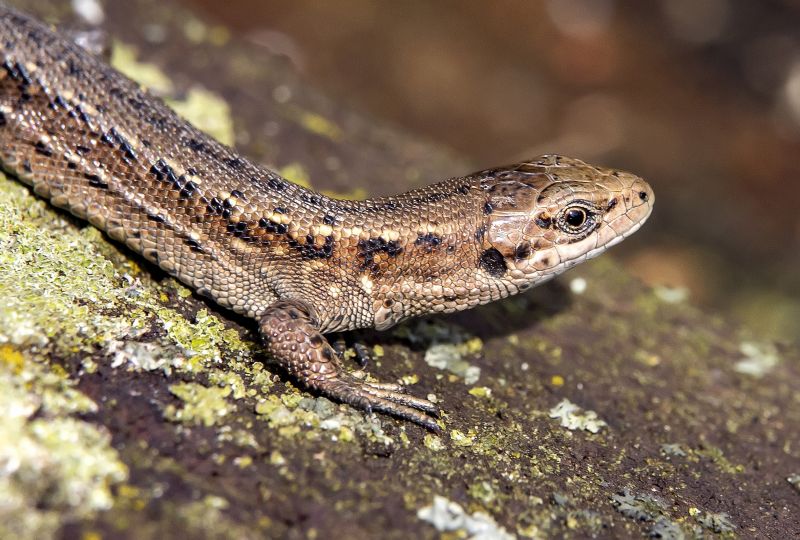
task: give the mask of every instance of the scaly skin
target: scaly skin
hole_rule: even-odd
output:
[[[333,199],[296,185],[256,165],[189,125],[160,101],[86,51],[25,15],[0,5],[0,160],[3,168],[34,188],[36,194],[84,219],[218,304],[256,319],[270,354],[298,381],[318,393],[355,406],[406,418],[436,431],[436,407],[427,400],[411,397],[398,385],[370,383],[347,374],[323,333],[369,327],[385,329],[411,316],[465,309],[520,292],[604,251],[639,228],[650,213],[654,199],[650,186],[632,174],[595,167],[574,159],[552,156],[456,178],[393,197],[355,201]]]

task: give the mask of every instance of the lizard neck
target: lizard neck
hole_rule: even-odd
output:
[[[341,330],[372,326],[383,329],[411,316],[433,312],[450,312],[467,308],[489,300],[488,283],[482,283],[479,268],[485,224],[484,206],[486,198],[478,180],[468,177],[453,179],[397,196],[356,201],[328,200],[331,204],[327,212],[335,217],[335,225],[332,230],[334,248],[329,262],[324,269],[338,274],[334,285],[320,292],[317,311],[321,326],[327,331]]]

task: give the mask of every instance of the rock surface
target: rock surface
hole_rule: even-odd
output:
[[[255,326],[207,302],[86,225],[46,205],[15,180],[1,178],[0,207],[0,537],[368,538],[691,537],[790,537],[800,535],[800,357],[796,348],[771,344],[687,304],[668,290],[649,290],[629,277],[606,256],[526,295],[453,316],[414,321],[385,333],[364,333],[363,340],[373,348],[370,371],[384,380],[404,380],[417,395],[434,395],[444,411],[445,432],[439,436],[385,417],[367,415],[302,392],[271,368],[257,344]],[[169,3],[139,0],[109,3],[102,26],[115,37],[114,63],[155,89],[192,121],[294,180],[343,195],[385,194],[469,171],[466,162],[333,103],[307,85],[280,60]],[[68,3],[43,1],[27,7],[41,16],[71,26],[77,20]]]

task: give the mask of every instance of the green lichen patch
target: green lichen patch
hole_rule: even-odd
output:
[[[668,456],[682,457],[686,457],[687,453],[680,444],[672,443],[666,443],[661,445],[661,452]]]
[[[228,356],[241,360],[250,359],[249,353],[250,349],[241,339],[236,331],[227,328],[217,316],[212,315],[205,309],[198,310],[193,322],[188,322],[182,315],[167,307],[155,306],[155,311],[162,324],[167,335],[173,342],[184,350],[187,356],[186,362],[174,361],[175,366],[187,371],[193,371],[218,364],[222,361],[222,352],[225,351]]]
[[[168,420],[193,425],[203,425],[207,427],[213,426],[225,417],[232,410],[227,399],[231,393],[231,387],[208,387],[195,383],[182,383],[169,386],[170,391],[183,402],[183,407],[177,407],[170,405],[164,410],[164,415]]]
[[[226,101],[203,87],[193,86],[182,99],[167,99],[168,105],[180,115],[188,120],[194,125],[224,144],[231,146],[235,143],[234,127],[230,108]]]
[[[736,526],[731,520],[729,515],[725,513],[717,513],[705,511],[693,507],[689,509],[689,513],[701,527],[711,532],[719,534],[727,538],[731,538],[735,537]]]
[[[653,288],[654,295],[663,302],[675,304],[685,302],[689,296],[689,290],[682,287],[670,287],[661,286]]]
[[[648,537],[676,540],[682,540],[688,537],[688,527],[681,523],[670,518],[668,505],[660,498],[645,494],[634,494],[626,490],[611,496],[612,506],[625,517],[635,521],[652,523],[648,531]]]
[[[324,398],[311,398],[298,393],[288,393],[280,396],[272,394],[260,397],[254,412],[282,437],[293,437],[300,436],[310,440],[326,439],[335,442],[350,442],[356,440],[356,435],[382,445],[392,445],[396,442],[383,431],[380,417],[365,414],[350,407],[336,404]]]
[[[626,490],[611,497],[613,505],[617,511],[626,517],[639,521],[652,521],[658,516],[663,514],[667,507],[666,503],[659,498],[648,495],[635,495]]]
[[[628,490],[624,490],[611,497],[612,506],[625,517],[638,522],[646,522],[651,524],[648,530],[649,537],[679,540],[686,538],[703,538],[707,537],[703,530],[717,534],[724,538],[735,538],[736,525],[731,521],[729,514],[705,511],[695,507],[690,507],[688,511],[689,517],[694,520],[694,524],[684,517],[674,518],[670,516],[670,506],[661,498],[646,494],[636,494]]]
[[[463,380],[465,384],[470,385],[474,384],[480,379],[481,369],[477,364],[466,360],[476,358],[483,350],[483,341],[456,325],[445,323],[439,320],[429,320],[425,319],[399,326],[393,330],[395,336],[409,342],[413,345],[421,345],[426,347],[424,358],[425,363],[432,367],[450,372]]]
[[[293,162],[281,167],[278,171],[280,175],[294,183],[304,187],[311,187],[310,177],[306,168],[301,164]]]
[[[38,362],[21,361],[23,355],[6,344],[0,348],[0,467],[0,537],[24,539],[45,538],[52,536],[64,519],[78,519],[90,517],[113,506],[112,487],[126,480],[128,471],[111,445],[111,437],[104,429],[79,419],[74,415],[94,412],[98,409],[91,400],[76,390],[63,373]]]
[[[739,349],[744,358],[736,363],[734,368],[737,372],[759,378],[770,372],[780,361],[777,349],[773,343],[760,343],[749,341],[745,341],[740,344]]]
[[[464,379],[464,384],[471,385],[475,383],[479,380],[481,371],[479,367],[468,362],[463,358],[467,355],[474,355],[481,347],[481,343],[479,337],[474,339],[457,345],[444,343],[431,345],[426,352],[424,359],[429,366],[448,371]]]
[[[185,38],[194,44],[206,42],[216,46],[224,46],[230,39],[230,30],[226,27],[219,25],[210,25],[191,14],[182,21],[182,27]]]
[[[325,137],[333,141],[337,141],[341,139],[343,135],[342,129],[332,121],[315,112],[303,109],[296,106],[291,106],[286,109],[289,117],[295,121],[301,126],[310,132],[317,135]]]
[[[490,538],[498,540],[513,540],[514,536],[497,524],[491,516],[483,512],[467,513],[461,505],[442,496],[437,495],[431,504],[418,510],[417,515],[419,519],[428,523],[441,533],[454,532],[467,538]]]
[[[123,313],[131,304],[126,297],[138,290],[131,276],[137,272],[133,265],[119,269],[106,257],[99,245],[102,241],[94,228],[77,229],[41,201],[34,199],[26,188],[0,175],[0,341],[24,347],[43,347],[57,338],[59,349],[66,354],[83,350],[90,351],[93,345],[111,341],[144,321]]]
[[[136,47],[117,41],[112,44],[110,64],[116,69],[138,83],[154,92],[158,94],[165,95],[172,93],[174,90],[174,86],[170,78],[165,74],[156,66],[152,64],[141,62],[137,59],[138,53]]]
[[[744,472],[744,466],[740,464],[734,464],[728,459],[720,448],[712,446],[704,446],[704,447],[692,450],[692,453],[697,456],[708,459],[718,467],[720,471],[726,474],[738,474]]]
[[[55,210],[33,197],[25,186],[0,176],[0,342],[26,348],[49,349],[61,356],[80,354],[95,355],[99,347],[114,366],[130,369],[195,371],[221,362],[223,349],[230,357],[249,360],[249,347],[243,343],[236,332],[226,328],[217,317],[201,309],[193,322],[162,303],[165,295],[150,284],[134,262],[117,257],[116,251],[95,228],[77,228]],[[136,345],[138,336],[152,330],[154,324],[166,334],[166,342]]]
[[[153,64],[138,61],[136,47],[116,41],[112,48],[111,65],[127,76],[157,94],[165,97],[168,105],[180,115],[198,128],[225,144],[234,145],[234,127],[230,107],[226,101],[203,87],[196,85],[190,88],[183,100],[172,97],[175,89],[171,79],[159,68]]]
[[[593,433],[597,433],[603,428],[607,426],[606,422],[599,418],[596,412],[588,410],[584,410],[566,398],[561,401],[549,411],[550,418],[558,419],[561,426],[571,430],[585,430]]]

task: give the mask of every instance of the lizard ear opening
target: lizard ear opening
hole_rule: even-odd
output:
[[[481,268],[492,277],[499,278],[506,274],[508,267],[504,256],[496,248],[492,247],[483,251],[480,257],[479,263]]]

